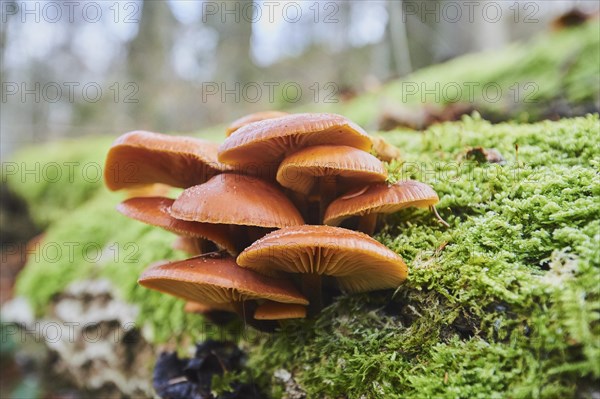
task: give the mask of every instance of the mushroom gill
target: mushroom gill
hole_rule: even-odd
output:
[[[220,146],[201,139],[139,131],[127,133],[114,142],[106,158],[105,183],[110,190],[125,189],[146,197],[127,199],[116,208],[126,216],[170,231],[179,236],[174,245],[189,252],[206,254],[181,261],[155,264],[144,271],[138,282],[143,286],[188,300],[187,310],[206,314],[231,310],[242,316],[248,324],[264,330],[276,326],[275,320],[313,316],[322,309],[324,292],[330,297],[340,292],[352,293],[396,288],[407,279],[408,269],[401,256],[366,234],[337,226],[355,226],[345,219],[358,218],[357,230],[373,235],[378,215],[396,212],[410,206],[434,208],[440,200],[433,187],[411,180],[387,185],[387,166],[370,153],[372,138],[360,127],[341,115],[322,113],[287,114],[279,111],[268,111],[248,115],[231,123],[226,132],[228,136]],[[157,196],[154,189],[166,190],[161,185],[185,188],[176,200]],[[398,158],[396,153],[383,157],[379,148],[379,156],[386,159]],[[216,249],[225,249],[233,258],[220,251],[204,253]]]

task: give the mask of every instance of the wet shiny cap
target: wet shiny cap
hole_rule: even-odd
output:
[[[185,188],[202,183],[217,174],[230,168],[217,161],[217,144],[202,139],[180,136],[174,136],[144,131],[133,131],[120,136],[112,145],[106,158],[104,178],[106,186],[112,191],[157,183],[161,183],[176,187]]]
[[[346,118],[340,115],[323,113],[300,113],[251,123],[238,129],[219,146],[218,155],[219,161],[230,165],[236,169],[241,169],[250,165],[278,164],[284,157],[302,148],[310,146],[331,144],[338,145],[345,145],[368,151],[372,146],[370,138],[364,130]]]
[[[280,164],[276,178],[279,184],[296,192],[308,195],[316,183],[318,178],[335,178],[338,186],[348,188],[378,182],[384,182],[387,177],[387,172],[381,161],[369,153],[349,146],[320,145],[304,148],[286,157]]]
[[[309,303],[288,280],[282,279],[275,279],[261,275],[251,270],[240,268],[231,257],[221,257],[201,256],[182,261],[158,264],[145,270],[138,281],[142,286],[188,300],[205,304],[219,304],[256,299],[266,299],[277,302],[301,304],[305,305]]]
[[[225,249],[232,254],[236,254],[236,246],[232,239],[226,226],[180,220],[173,217],[170,213],[170,209],[174,202],[173,199],[162,197],[139,197],[129,199],[117,205],[117,211],[128,217],[142,222],[148,224],[159,227],[184,237],[199,238],[206,239],[215,243],[220,247]]]
[[[365,234],[337,227],[314,225],[305,225],[285,228],[272,232],[254,243],[240,254],[237,259],[238,265],[266,274],[271,274],[279,272],[327,275],[336,277],[341,288],[349,292],[359,292],[398,287],[407,277],[407,266],[399,255]]]
[[[439,197],[433,188],[427,184],[412,180],[406,180],[390,185],[385,183],[373,184],[350,192],[333,201],[326,210],[324,218],[324,224],[337,226],[345,219],[354,216],[362,216],[371,213],[393,213],[405,208],[413,206],[425,208],[439,203]]]
[[[173,204],[170,211],[172,216],[178,219],[208,223],[255,226],[270,228],[276,228],[303,224],[304,222],[301,215],[288,198],[275,186],[259,179],[237,174],[228,173],[213,177],[206,183],[186,189]]]
[[[240,128],[251,123],[260,121],[262,120],[271,119],[287,115],[289,114],[287,112],[277,111],[262,111],[246,115],[234,121],[230,124],[226,130],[226,136],[228,137],[234,132]]]

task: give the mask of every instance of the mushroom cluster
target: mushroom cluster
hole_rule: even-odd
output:
[[[260,329],[273,328],[277,321],[316,315],[333,295],[396,288],[407,278],[407,266],[399,255],[372,238],[378,226],[378,217],[410,206],[434,208],[439,199],[434,190],[426,184],[410,180],[388,185],[386,168],[380,160],[369,152],[372,146],[370,136],[361,128],[341,115],[318,113],[289,114],[277,112],[262,112],[236,120],[226,131],[226,138],[220,146],[202,139],[136,131],[125,134],[115,141],[107,156],[104,176],[107,187],[112,190],[125,189],[137,195],[122,202],[116,209],[126,216],[167,230],[178,235],[174,245],[194,256],[187,260],[154,264],[144,271],[138,282],[143,286],[185,299],[187,310],[214,316],[215,312],[237,313],[249,324]],[[185,189],[176,199],[155,196],[157,184]]]

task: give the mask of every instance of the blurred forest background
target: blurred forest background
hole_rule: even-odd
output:
[[[486,2],[420,1],[314,1],[278,2],[244,0],[232,2],[188,1],[2,2],[0,31],[2,87],[1,130],[3,156],[9,155],[21,146],[47,140],[93,134],[116,134],[135,129],[162,131],[189,131],[224,122],[253,111],[275,108],[282,109],[303,104],[318,110],[318,103],[344,100],[356,94],[374,90],[383,83],[420,68],[470,52],[501,48],[513,41],[527,38],[550,27],[552,20],[575,7],[589,13],[597,12],[598,1],[563,1],[541,2],[512,1]]]
[[[588,180],[579,177],[593,175],[593,165],[585,165],[592,135],[597,132],[597,116],[541,125],[520,123],[597,113],[600,108],[600,3],[596,0],[562,1],[495,0],[283,1],[257,0],[221,1],[195,0],[181,1],[12,1],[0,0],[1,91],[0,134],[3,179],[0,188],[0,241],[3,257],[0,269],[0,299],[2,324],[50,318],[63,300],[95,305],[97,297],[72,295],[67,288],[86,278],[107,278],[117,298],[141,309],[138,321],[152,326],[153,342],[166,342],[177,331],[198,331],[175,302],[138,288],[137,277],[146,264],[173,257],[170,234],[121,217],[113,209],[120,197],[105,190],[100,166],[113,139],[126,131],[140,129],[162,132],[196,132],[204,138],[223,140],[224,125],[241,115],[267,109],[341,113],[372,132],[390,130],[379,137],[401,146],[409,160],[428,158],[431,166],[446,152],[446,160],[462,160],[465,146],[499,147],[508,161],[514,152],[520,171],[518,137],[522,156],[544,169],[537,175],[559,179],[548,183],[549,197],[542,196],[535,185],[524,186],[522,215],[538,214],[541,227],[529,222],[535,254],[561,249],[562,241],[538,245],[538,236],[551,237],[555,207],[538,204],[541,197],[564,210],[565,235],[584,241],[597,220],[588,207]],[[37,397],[89,397],[69,394],[88,372],[113,390],[115,371],[140,373],[140,382],[150,390],[150,363],[156,354],[149,345],[137,359],[145,366],[133,367],[119,349],[132,353],[129,341],[118,341],[108,354],[108,364],[95,348],[78,345],[50,347],[44,339],[25,349],[15,340],[3,340],[0,351],[0,398],[22,389],[52,392],[70,374],[66,395]],[[507,364],[520,366],[525,356],[542,357],[528,372],[496,369],[494,379],[518,389],[563,378],[561,389],[573,382],[571,376],[587,368],[579,341],[566,340],[557,320],[569,329],[586,325],[578,318],[586,309],[571,297],[593,280],[582,274],[568,290],[561,286],[552,297],[544,290],[531,309],[525,305],[519,317],[548,327],[547,353],[532,345],[527,332]],[[488,220],[511,227],[514,221],[496,210],[514,215],[514,204],[499,196],[493,201],[483,200],[478,186],[498,188],[484,179],[474,184],[465,173],[460,184],[436,182],[446,200],[444,207],[475,215],[483,236],[507,244],[484,249],[489,263],[500,262],[512,246],[511,236],[499,238],[499,228],[488,229]],[[135,265],[103,259],[90,262],[83,250],[75,256],[32,256],[44,242],[65,247],[73,243],[111,248],[114,243],[137,242],[141,249]],[[496,346],[464,347],[465,352],[449,352],[456,370],[466,370],[460,361],[486,358],[487,347],[507,353],[499,340]],[[425,357],[420,359],[434,374],[422,384],[428,388],[448,366],[441,361]],[[489,86],[504,92],[500,99],[481,102],[481,87]],[[467,243],[481,231],[461,222],[459,234]],[[477,295],[464,308],[467,315],[475,308],[485,309],[487,321],[489,307]],[[459,122],[427,130],[427,126],[476,112],[480,114]],[[110,314],[100,321],[121,332],[121,319]],[[478,98],[470,101],[464,91],[471,83],[479,86]],[[449,98],[440,87],[462,87],[461,95]],[[460,279],[441,280],[457,291],[465,290]],[[430,325],[446,328],[451,324],[436,315]],[[419,234],[405,234],[416,239],[406,247],[425,248],[430,241],[415,244]],[[82,172],[97,164],[99,172],[95,179]],[[478,259],[470,273],[486,276]],[[575,223],[591,223],[589,230],[574,232]],[[505,285],[504,274],[497,275],[493,288]],[[495,317],[505,317],[506,310],[494,304]],[[409,336],[424,354],[430,347]],[[447,139],[444,147],[436,141],[439,133]],[[581,202],[571,203],[575,191],[581,194]],[[467,142],[461,132],[465,125],[470,130]],[[467,331],[461,318],[453,326]],[[80,316],[67,311],[67,322]],[[515,271],[514,262],[506,262],[507,270]],[[335,382],[347,390],[344,378]],[[460,259],[462,274],[468,261]],[[505,192],[512,180],[502,181]],[[515,304],[515,292],[506,290]],[[516,123],[494,125],[507,119]],[[392,341],[405,342],[399,334]]]

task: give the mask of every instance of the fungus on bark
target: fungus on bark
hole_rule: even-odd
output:
[[[187,299],[186,310],[206,314],[234,310],[248,323],[261,329],[274,327],[273,320],[314,316],[322,307],[323,285],[328,296],[337,295],[341,291],[350,293],[398,287],[407,277],[407,266],[399,255],[365,234],[336,226],[353,216],[361,218],[357,229],[373,234],[378,214],[395,212],[407,206],[430,207],[434,210],[439,198],[431,186],[413,181],[386,185],[387,171],[382,162],[369,153],[373,142],[364,130],[343,116],[323,113],[287,114],[276,110],[247,115],[233,122],[226,131],[228,136],[220,146],[205,140],[140,131],[127,133],[116,140],[107,156],[105,178],[108,189],[136,190],[145,198],[130,198],[119,205],[118,210],[127,216],[178,234],[175,246],[193,254],[204,254],[187,260],[153,265],[145,271],[139,280],[140,285]],[[153,193],[168,186],[185,188],[175,201]],[[390,154],[378,147],[378,156],[395,160],[398,153]],[[294,286],[294,281],[287,274],[292,274],[302,290]],[[237,257],[237,263],[220,248]],[[347,193],[334,200],[342,192]]]
[[[337,226],[346,219],[355,216],[359,216],[358,230],[370,235],[374,234],[378,215],[393,213],[405,208],[413,206],[432,209],[440,221],[447,226],[446,222],[441,219],[437,213],[435,206],[439,201],[439,197],[432,187],[424,183],[412,180],[404,180],[391,185],[384,183],[373,184],[350,192],[335,200],[331,203],[325,213],[323,224]]]

